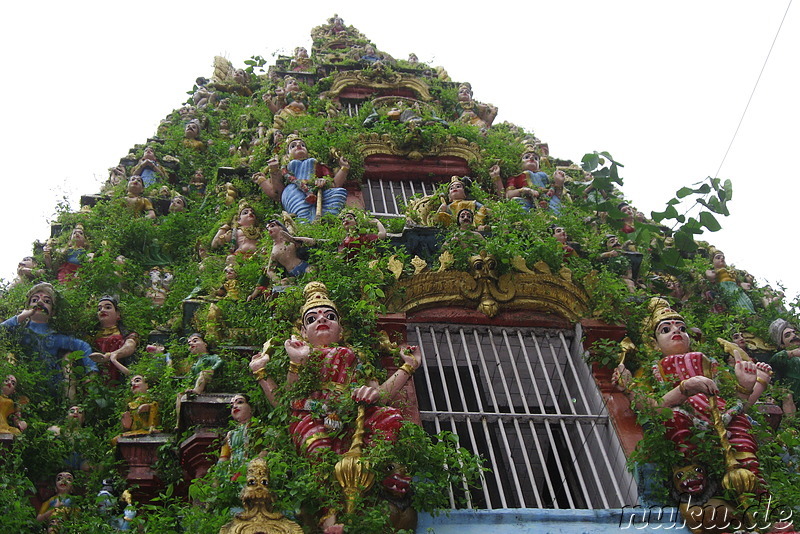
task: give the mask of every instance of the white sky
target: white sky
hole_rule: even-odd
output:
[[[237,67],[257,53],[274,63],[273,52],[288,54],[296,45],[311,48],[310,30],[336,13],[371,39],[381,50],[403,59],[412,51],[428,64],[444,66],[454,81],[471,81],[476,99],[499,106],[498,123],[507,120],[531,130],[550,145],[552,155],[578,161],[585,152],[606,150],[623,163],[624,193],[640,211],[660,210],[677,189],[716,174],[790,1],[579,1],[458,3],[407,1],[397,3],[355,2],[209,2],[205,1],[45,2],[14,2],[4,7],[0,38],[4,73],[0,89],[3,104],[0,152],[4,165],[0,191],[0,215],[7,238],[0,260],[0,278],[12,279],[18,260],[30,253],[32,241],[46,239],[56,202],[66,195],[77,209],[80,194],[96,192],[112,166],[135,144],[154,134],[158,121],[180,105],[197,76],[211,77],[213,56],[226,55]],[[800,293],[800,277],[790,245],[798,213],[795,208],[800,179],[791,155],[799,146],[800,13],[791,7],[748,112],[719,176],[734,181],[732,216],[721,220],[723,231],[704,237],[727,252],[728,262],[753,273],[759,280],[786,284],[789,298]]]

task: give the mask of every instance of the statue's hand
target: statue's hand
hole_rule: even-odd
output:
[[[306,342],[293,335],[293,336],[284,343],[285,347],[290,360],[291,361],[302,365],[307,359],[310,352],[311,348]]]
[[[773,371],[770,365],[764,362],[756,362],[756,380],[760,379],[765,382],[766,382],[765,387],[770,383],[773,375]]]
[[[271,360],[269,354],[259,352],[252,357],[249,364],[250,370],[254,373],[264,368],[266,364]]]
[[[274,157],[269,160],[268,159],[267,165],[270,172],[275,172],[279,170],[279,159]]]
[[[717,384],[710,378],[703,376],[694,376],[683,381],[684,387],[689,396],[701,393],[708,395],[716,395],[719,391]]]
[[[494,179],[496,179],[500,178],[500,166],[496,164],[492,166],[489,170],[489,176]]]
[[[131,414],[128,410],[122,414],[121,418],[121,422],[122,426],[125,430],[129,430],[132,426],[133,419]]]
[[[361,386],[354,390],[351,395],[354,400],[358,402],[363,402],[369,404],[373,404],[380,398],[380,393],[378,389],[370,386]]]
[[[612,374],[611,381],[620,391],[625,392],[630,391],[630,387],[633,379],[631,372],[626,368],[624,364],[619,364]]]
[[[421,352],[419,346],[414,345],[410,345],[405,347],[401,348],[400,352],[400,356],[404,363],[409,364],[412,368],[416,370],[420,366],[422,357]]]

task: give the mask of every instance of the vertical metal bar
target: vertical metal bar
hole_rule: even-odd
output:
[[[379,179],[380,188],[381,196],[383,207],[383,213],[387,213],[387,204],[385,190],[384,181],[383,179]]]
[[[406,183],[401,181],[402,182],[399,182],[401,193],[403,200],[403,204],[407,206],[408,204],[408,196],[406,189]],[[411,185],[412,185],[413,188],[413,182]]]
[[[560,383],[567,395],[569,405],[571,406],[569,392],[567,386],[564,381],[563,373],[561,371],[560,363],[556,355],[550,342],[549,336],[545,334],[554,364],[555,373],[560,377]],[[561,420],[559,424],[565,437],[565,441],[570,458],[573,465],[577,465],[577,457],[574,450],[572,442],[568,437],[569,433],[565,421]],[[582,475],[582,473],[576,471],[576,475],[580,487],[583,493],[586,502],[591,504],[591,498]],[[551,387],[550,377],[548,377],[547,384],[550,389],[554,399],[554,405],[557,415],[563,415],[558,401]],[[562,483],[566,484],[566,478],[564,478]]]
[[[367,185],[367,189],[369,196],[369,204],[370,206],[369,211],[373,213],[375,212],[374,193],[372,180],[368,178],[366,181]]]
[[[430,361],[427,357],[425,349],[425,344],[419,327],[415,327],[415,331],[418,339],[421,353],[421,365],[425,364],[425,377],[428,394],[431,404],[431,408],[434,413],[439,411],[436,402],[430,377],[431,367],[428,362]],[[455,509],[455,500],[452,487],[449,487],[448,494],[451,508]],[[434,416],[434,423],[437,435],[442,431],[439,416]],[[431,329],[431,345],[436,346],[436,338]]]
[[[477,330],[473,330],[473,335],[478,353],[480,358],[483,370],[487,380],[487,385],[495,411],[499,411],[499,406],[492,382],[493,382],[493,374],[489,373],[486,363],[486,359],[484,355],[480,338]],[[493,448],[490,445],[489,449],[492,466],[500,497],[502,508],[506,508],[507,504],[504,490]],[[499,431],[504,434],[503,421],[498,419],[497,423]],[[491,444],[490,436],[487,435],[487,443]],[[485,426],[485,432],[488,432],[488,426]]]
[[[392,203],[393,214],[399,214],[400,212],[397,202],[397,197],[395,193],[394,186],[394,182],[389,180],[390,196]],[[388,214],[388,209],[387,212]]]
[[[556,463],[560,478],[560,482],[563,486],[567,479],[564,468],[562,464],[561,457],[556,444],[549,421],[544,422],[553,457]],[[546,371],[546,366],[535,334],[531,331],[531,336],[538,358],[542,371],[542,376],[555,406],[556,411],[558,411],[557,403],[555,401],[555,394]],[[575,504],[570,489],[565,487],[565,492],[570,510],[575,508]],[[556,495],[554,492],[552,495],[555,504]],[[544,403],[542,407],[544,414]]]
[[[519,421],[515,418],[513,422],[518,439],[521,446],[521,452],[536,502],[538,507],[542,507],[538,488],[527,451],[527,447],[523,447],[525,443]],[[515,361],[514,354],[508,335],[507,330],[503,328],[502,333],[511,364],[517,381],[525,414],[531,414],[530,409],[520,375]],[[527,376],[529,381],[534,379],[532,373]],[[531,430],[535,434],[535,429],[529,420]]]
[[[505,393],[507,398],[509,410],[510,414],[515,414],[516,410],[513,396],[509,390],[503,366],[495,340],[493,332],[489,330],[488,335],[497,367],[500,372],[501,377]],[[510,469],[519,500],[524,504],[524,497],[518,475],[514,467],[515,463],[514,458],[506,431],[505,427],[500,419],[501,438],[502,437],[507,457],[509,458],[511,469]]]

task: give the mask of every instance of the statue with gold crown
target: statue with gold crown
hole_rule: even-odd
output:
[[[437,214],[437,221],[446,226],[458,224],[457,217],[460,212],[465,209],[470,210],[473,214],[473,223],[479,231],[485,229],[485,221],[488,215],[488,210],[483,204],[475,200],[467,199],[467,188],[470,180],[466,177],[453,176],[448,187],[448,195],[447,202],[442,201]]]
[[[330,299],[327,287],[320,282],[311,282],[304,287],[304,302],[300,311],[301,322],[300,337],[293,336],[283,343],[290,361],[285,383],[291,404],[292,422],[289,427],[289,433],[299,453],[313,458],[330,450],[344,457],[336,464],[336,476],[347,498],[345,507],[348,512],[358,493],[370,489],[374,476],[360,460],[362,447],[369,446],[379,437],[390,442],[396,442],[403,420],[401,410],[388,405],[404,386],[421,363],[419,346],[402,347],[400,355],[404,363],[382,383],[372,376],[355,351],[342,343],[342,325],[336,304]],[[274,380],[264,375],[264,366],[270,358],[266,349],[262,354],[256,356],[250,366],[271,401],[275,399],[273,392],[277,386]],[[337,532],[336,512],[326,510],[320,522],[321,528],[326,532]],[[354,400],[357,408],[351,409]]]
[[[722,367],[713,359],[700,352],[691,352],[689,334],[684,319],[663,298],[652,298],[649,303],[649,315],[644,322],[642,336],[662,353],[651,369],[656,381],[666,386],[666,392],[659,398],[648,397],[648,403],[654,407],[670,408],[673,414],[665,423],[665,437],[674,443],[676,451],[686,459],[686,467],[697,463],[698,435],[711,432],[714,440],[718,441],[726,466],[722,485],[740,498],[745,494],[760,494],[766,492],[765,483],[761,475],[759,461],[756,455],[758,446],[751,432],[752,423],[745,413],[746,409],[753,405],[768,385],[772,374],[769,366],[763,363],[756,364],[744,355],[737,345],[722,340],[718,340],[732,356],[736,398],[725,399],[720,396],[720,386],[727,367]],[[614,379],[631,386],[623,363],[614,373]],[[634,397],[634,404],[643,397]]]
[[[338,215],[347,200],[347,190],[343,187],[350,169],[350,164],[345,158],[337,156],[340,167],[335,173],[328,167],[310,156],[305,141],[297,135],[293,134],[288,137],[286,142],[289,161],[285,167],[281,168],[278,158],[273,158],[268,161],[269,180],[262,176],[255,180],[263,192],[281,204],[286,212],[294,215],[297,219],[311,222],[327,213]]]

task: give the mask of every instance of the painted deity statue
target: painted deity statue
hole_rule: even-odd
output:
[[[97,303],[97,315],[99,326],[93,345],[99,350],[91,355],[94,361],[105,364],[104,374],[108,375],[108,380],[112,383],[118,383],[121,377],[129,375],[130,371],[126,365],[128,360],[136,350],[138,343],[138,335],[134,332],[129,332],[122,323],[118,299],[110,295],[103,295]]]
[[[40,522],[45,522],[49,525],[58,524],[61,518],[67,516],[75,505],[75,501],[71,495],[73,488],[73,475],[69,472],[60,472],[56,477],[55,482],[56,494],[42,504],[36,519]]]
[[[286,167],[280,168],[278,158],[271,158],[268,163],[269,179],[263,177],[255,179],[264,193],[280,203],[285,211],[304,221],[313,221],[325,213],[338,214],[344,206],[347,199],[347,190],[342,187],[346,180],[351,165],[345,158],[339,158],[340,167],[335,174],[326,166],[309,156],[305,140],[293,134],[287,138],[287,152],[290,160]]]
[[[231,417],[237,424],[236,428],[227,433],[220,452],[219,462],[231,461],[237,464],[246,460],[248,456],[248,447],[250,442],[251,424],[253,412],[249,397],[243,394],[235,394],[231,400]]]
[[[696,439],[698,434],[706,435],[708,439],[718,440],[736,493],[763,493],[765,489],[757,456],[757,443],[751,432],[752,423],[745,413],[746,409],[753,405],[769,384],[772,372],[768,364],[749,362],[734,343],[720,341],[733,358],[734,364],[732,372],[736,385],[736,398],[723,399],[720,395],[720,381],[727,369],[720,369],[716,361],[699,352],[690,352],[690,340],[684,318],[671,308],[665,300],[654,297],[649,304],[650,315],[644,326],[643,337],[652,339],[663,355],[652,368],[655,379],[669,387],[663,397],[647,401],[653,406],[671,408],[672,416],[665,424],[665,437],[674,443],[676,450],[686,459],[687,465],[695,463]],[[615,372],[614,378],[625,383],[630,376],[622,364]]]
[[[485,222],[489,212],[483,204],[475,200],[471,200],[467,199],[467,183],[463,177],[453,176],[448,187],[448,195],[447,202],[442,202],[438,210],[437,218],[440,223],[447,226],[457,223],[457,216],[460,211],[466,209],[470,210],[473,214],[474,223],[478,231],[486,229]]]
[[[377,219],[373,219],[369,222],[377,227],[377,233],[362,233],[358,232],[358,223],[356,213],[351,210],[345,210],[340,213],[343,228],[346,230],[347,234],[338,247],[338,252],[344,255],[346,259],[351,260],[360,250],[373,247],[376,242],[387,237],[387,231],[381,222]]]
[[[135,167],[132,169],[131,174],[141,176],[144,186],[148,187],[158,182],[166,183],[169,177],[168,173],[164,167],[159,163],[155,155],[155,151],[151,146],[147,146],[144,150],[143,156]]]
[[[356,352],[342,343],[342,327],[336,304],[329,298],[326,286],[319,282],[310,282],[304,289],[304,302],[300,311],[302,323],[300,338],[293,336],[284,343],[290,363],[285,385],[290,393],[306,369],[316,373],[321,388],[293,399],[291,405],[293,420],[289,428],[292,439],[301,454],[312,456],[331,450],[339,454],[345,454],[351,445],[354,424],[347,415],[337,413],[345,395],[364,405],[363,442],[368,447],[378,435],[391,442],[396,441],[403,419],[401,412],[396,408],[385,404],[393,399],[408,381],[421,363],[419,347],[406,347],[401,350],[403,365],[382,384],[366,373]],[[269,359],[268,350],[254,357],[250,366],[271,402],[275,402],[276,382],[264,375],[264,366]],[[335,532],[336,519],[333,513],[324,518],[322,528],[328,532]]]
[[[13,398],[16,394],[17,380],[14,375],[9,374],[5,378],[0,389],[0,434],[9,434],[18,435],[27,429],[27,423],[22,418],[17,404]]]
[[[259,278],[254,291],[247,299],[249,301],[261,295],[271,283],[275,285],[287,285],[291,279],[296,278],[313,271],[313,267],[307,262],[308,252],[305,247],[317,243],[313,238],[307,237],[293,236],[281,222],[273,219],[267,223],[267,230],[273,243],[268,264]],[[278,271],[281,266],[285,271],[285,276],[281,276]]]
[[[79,339],[56,332],[49,324],[57,309],[57,294],[52,285],[47,283],[41,283],[32,287],[27,293],[27,307],[22,312],[0,324],[0,328],[19,334],[22,345],[28,348],[35,357],[39,359],[47,371],[52,373],[50,384],[52,394],[56,395],[65,378],[61,365],[61,351],[81,351],[83,355],[79,362],[87,373],[98,371],[97,364],[89,357],[93,351],[88,343]]]
[[[119,437],[143,435],[159,432],[160,420],[158,403],[154,401],[149,391],[149,385],[145,377],[141,375],[134,375],[130,381],[130,387],[132,399],[127,405],[127,410],[122,414],[121,423],[124,432],[113,440],[114,444]]]
[[[72,231],[67,245],[63,248],[56,251],[57,257],[53,257],[53,251],[50,244],[44,246],[43,252],[45,263],[48,269],[55,269],[58,281],[63,284],[75,279],[77,275],[77,272],[84,262],[89,261],[93,258],[93,254],[88,252],[88,242],[83,225],[78,223]]]
[[[498,112],[498,108],[490,104],[485,104],[474,100],[471,85],[468,83],[464,83],[459,86],[457,107],[459,114],[459,121],[482,128],[490,128]]]
[[[185,389],[176,396],[176,414],[178,423],[180,423],[181,407],[184,397],[189,398],[204,393],[209,386],[215,373],[223,366],[223,359],[218,355],[209,353],[209,347],[202,334],[194,333],[188,337],[187,342],[192,358],[187,361],[189,367],[183,383]]]
[[[248,204],[242,203],[236,220],[233,227],[229,224],[222,225],[214,237],[211,244],[211,248],[219,248],[228,242],[230,245],[231,253],[241,255],[248,256],[254,253],[262,234],[261,230],[258,226],[257,216],[255,210]]]
[[[494,165],[489,171],[490,176],[493,180],[496,193],[500,196],[518,202],[524,209],[529,210],[535,207],[538,198],[544,189],[548,186],[549,178],[547,174],[540,171],[540,158],[534,145],[526,144],[521,158],[522,162],[522,173],[508,178],[504,184],[500,175],[500,165]]]
[[[742,286],[737,282],[735,271],[726,265],[725,255],[722,251],[716,250],[712,259],[713,268],[706,271],[706,276],[710,282],[716,282],[719,286],[722,293],[732,300],[734,307],[740,311],[749,314],[755,314],[754,305]]]
[[[124,199],[130,210],[137,216],[143,216],[149,219],[156,219],[156,214],[153,205],[149,199],[142,196],[144,189],[144,183],[142,177],[137,175],[133,175],[128,179],[127,194]]]

